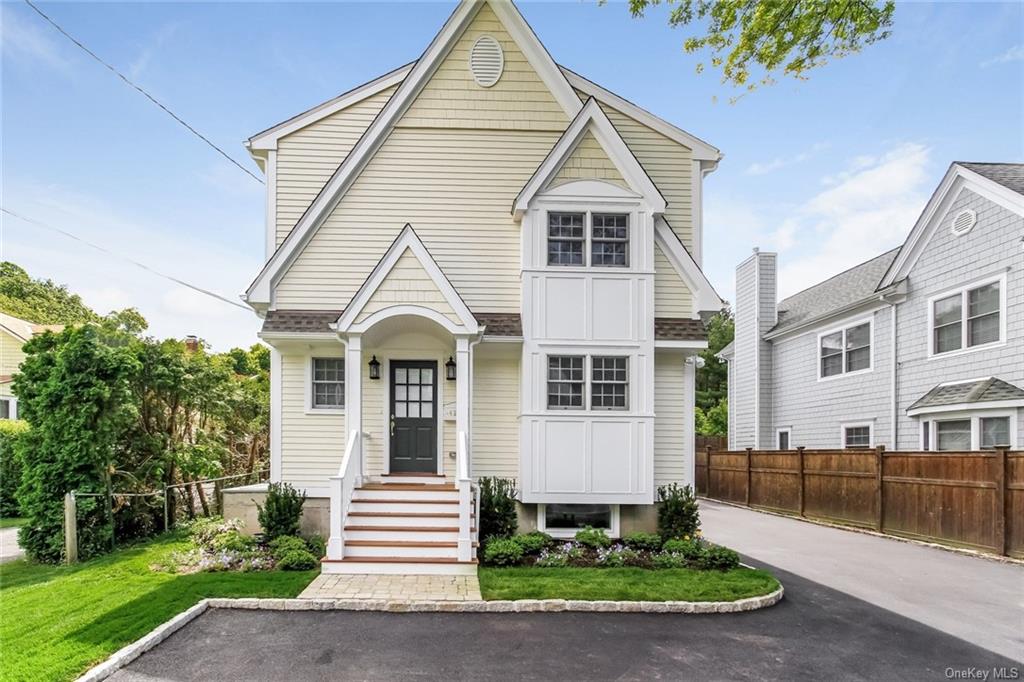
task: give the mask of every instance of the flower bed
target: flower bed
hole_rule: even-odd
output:
[[[305,539],[292,535],[284,535],[271,540],[244,535],[242,531],[243,523],[237,519],[227,520],[216,517],[194,521],[187,529],[192,545],[189,549],[171,553],[165,562],[154,568],[180,574],[203,572],[234,571],[241,572],[279,570],[307,570],[317,567],[318,559],[325,554],[324,540],[318,536]]]

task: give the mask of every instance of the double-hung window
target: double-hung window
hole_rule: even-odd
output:
[[[868,321],[825,334],[819,337],[819,377],[826,378],[871,369],[871,323]]]
[[[594,356],[592,360],[591,409],[625,410],[628,406],[628,358],[620,356],[606,357]]]
[[[629,380],[629,358],[625,356],[597,356],[551,355],[548,359],[547,409],[584,409],[588,402],[591,410],[628,410]]]
[[[972,288],[968,288],[933,300],[931,312],[932,324],[932,354],[936,355],[1001,341],[1001,281],[994,281]]]
[[[344,407],[344,375],[345,371],[343,358],[313,358],[311,370],[312,377],[311,386],[311,408],[316,409],[340,409]]]
[[[921,442],[924,450],[947,451],[967,451],[979,449],[989,449],[1013,446],[1015,429],[1010,416],[1001,414],[982,416],[976,414],[940,419],[927,419],[921,422]]]
[[[628,214],[576,212],[549,212],[547,232],[547,263],[551,266],[629,267],[629,218]]]
[[[584,364],[585,360],[584,356],[548,356],[548,409],[582,409],[584,404],[584,393],[585,383]]]
[[[868,448],[872,447],[872,426],[868,424],[860,425],[845,425],[843,428],[843,444],[844,448]]]

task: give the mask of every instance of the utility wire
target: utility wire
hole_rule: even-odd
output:
[[[71,35],[29,0],[24,0],[26,4],[59,32],[96,61],[118,76],[120,79],[143,95],[197,137],[241,170],[258,182],[264,184],[263,180],[241,164],[219,147],[142,88]]]
[[[244,310],[251,312],[249,307],[216,293],[192,284],[170,275],[155,270],[144,264],[129,257],[117,253],[79,237],[67,231],[24,216],[5,208],[0,207],[1,212],[31,224],[56,232],[101,252],[126,261],[149,273],[168,280],[197,292],[214,298],[220,301]]]

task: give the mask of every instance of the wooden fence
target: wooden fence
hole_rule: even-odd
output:
[[[696,452],[696,487],[698,494],[713,499],[815,519],[868,528],[895,535],[975,549],[1024,559],[1024,452],[1001,449],[982,452],[884,452],[884,448],[856,450],[813,450],[801,448],[788,451],[716,451],[709,447]]]

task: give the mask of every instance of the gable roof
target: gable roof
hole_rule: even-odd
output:
[[[270,303],[272,280],[290,264],[344,195],[419,93],[485,2],[494,13],[568,116],[573,118],[583,106],[579,98],[537,37],[511,2],[497,2],[490,0],[462,0],[448,20],[402,81],[397,90],[363,134],[285,239],[267,262],[246,293],[245,300],[260,303]]]
[[[1024,164],[1014,163],[970,162],[954,162],[958,165],[1012,190],[1020,194],[1024,194]]]
[[[34,336],[48,331],[59,332],[64,329],[64,325],[51,324],[47,325],[33,323],[13,316],[5,313],[0,313],[0,327],[16,338],[25,343]]]
[[[1001,403],[1009,407],[1007,401],[1024,403],[1024,390],[1014,385],[995,377],[990,377],[976,380],[939,384],[922,396],[907,408],[907,414],[911,416],[928,412],[943,411],[943,408],[955,407],[960,409],[977,408],[982,404]]]
[[[694,312],[718,312],[727,305],[714,289],[707,277],[678,236],[663,216],[656,216],[655,221],[655,243],[659,246],[669,262],[687,285],[693,295]]]
[[[547,186],[576,148],[589,130],[593,133],[598,142],[629,184],[648,204],[653,213],[663,213],[666,205],[664,197],[624,141],[595,98],[591,97],[583,106],[520,192],[513,203],[512,211],[518,220],[526,212],[529,202]]]

